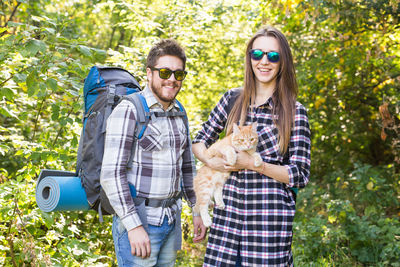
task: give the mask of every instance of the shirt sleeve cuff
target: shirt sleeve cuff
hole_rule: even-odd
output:
[[[128,215],[122,219],[121,220],[121,221],[126,229],[128,231],[137,227],[143,224],[142,223],[140,219],[140,218],[137,213],[133,213]]]
[[[291,165],[285,165],[286,169],[287,169],[289,178],[289,182],[288,186],[290,187],[294,187],[295,185],[295,175],[293,171],[293,167],[292,169]]]

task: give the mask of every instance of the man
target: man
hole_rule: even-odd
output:
[[[153,117],[147,127],[143,137],[139,141],[133,138],[136,119],[136,110],[134,105],[129,101],[124,100],[114,109],[107,122],[104,154],[101,175],[101,184],[116,213],[113,219],[113,236],[116,254],[119,266],[174,266],[176,258],[176,251],[180,248],[181,230],[180,226],[181,192],[192,207],[195,201],[195,194],[193,190],[193,180],[195,169],[191,146],[191,141],[182,117]],[[186,74],[185,68],[186,58],[184,51],[177,42],[169,39],[158,42],[150,51],[147,58],[147,75],[148,85],[141,93],[147,101],[150,111],[163,112],[179,111],[179,107],[174,98],[179,92]],[[194,236],[193,242],[198,242],[204,239],[206,230],[199,216],[193,216]],[[135,147],[132,168],[127,169],[127,162],[131,155],[132,142],[137,142]],[[128,184],[134,185],[138,196],[133,198]]]

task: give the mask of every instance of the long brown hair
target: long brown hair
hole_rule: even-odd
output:
[[[227,134],[232,132],[232,125],[239,121],[240,125],[244,125],[248,112],[249,106],[254,103],[256,95],[256,79],[252,67],[249,53],[252,48],[254,41],[258,38],[263,36],[275,38],[278,41],[280,49],[280,65],[276,80],[276,87],[272,95],[273,105],[273,109],[272,113],[275,115],[274,123],[278,129],[279,139],[279,147],[282,155],[286,153],[289,145],[292,126],[294,120],[295,106],[298,89],[292,54],[286,38],[280,31],[273,27],[269,26],[257,32],[249,41],[247,45],[245,61],[245,73],[243,90],[237,99],[228,117],[226,126]]]

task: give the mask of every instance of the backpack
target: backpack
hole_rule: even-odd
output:
[[[82,185],[85,191],[90,208],[98,212],[102,222],[102,216],[115,213],[105,193],[100,184],[100,175],[104,151],[104,147],[106,128],[106,122],[112,111],[121,101],[125,99],[130,101],[134,104],[137,111],[137,119],[134,134],[135,139],[140,139],[143,135],[148,124],[151,120],[152,116],[182,116],[189,135],[189,128],[186,112],[181,104],[177,101],[180,108],[180,112],[150,112],[145,99],[140,93],[140,85],[131,73],[124,69],[115,67],[107,67],[93,66],[85,80],[83,92],[84,104],[83,127],[79,143],[76,167],[76,175],[80,177]],[[136,197],[136,191],[134,186],[130,184],[130,189],[133,197]],[[132,153],[127,166],[130,167],[132,163],[133,153]],[[133,142],[132,152],[134,152],[136,141]]]

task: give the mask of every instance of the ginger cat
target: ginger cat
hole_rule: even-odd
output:
[[[251,155],[255,160],[254,165],[257,167],[263,163],[260,155],[256,151],[258,140],[258,135],[256,130],[257,124],[253,123],[252,125],[242,126],[233,125],[233,133],[219,140],[207,149],[206,152],[210,158],[215,157],[219,157],[221,158],[225,156],[226,160],[229,165],[235,165],[237,156],[235,149],[239,151],[245,151]],[[211,202],[211,198],[213,197],[218,208],[224,209],[225,207],[222,196],[222,192],[224,184],[229,177],[230,172],[220,172],[212,169],[206,166],[202,166],[198,171],[196,176],[194,179],[194,189],[196,196],[196,204],[193,210],[197,213],[200,213],[203,222],[206,227],[210,227],[212,222],[208,212],[208,207]]]

